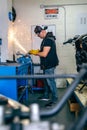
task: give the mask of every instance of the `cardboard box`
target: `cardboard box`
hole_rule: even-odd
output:
[[[80,105],[76,102],[71,102],[71,100],[69,100],[69,105],[71,113],[72,112],[79,112],[80,110]]]
[[[72,102],[70,99],[69,101],[69,107],[71,112],[75,112],[75,116],[77,119],[78,115],[79,111],[80,111],[80,107],[79,103],[75,102]]]

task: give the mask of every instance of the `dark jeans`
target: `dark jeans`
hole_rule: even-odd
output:
[[[45,91],[44,96],[48,97],[49,95],[49,93],[51,92],[52,96],[52,99],[51,99],[54,103],[58,98],[58,93],[56,85],[55,78],[49,78],[45,79],[45,81],[46,79],[45,84],[44,88],[45,86]],[[49,75],[53,75],[54,73],[55,67],[52,68],[44,70],[44,74]],[[46,82],[47,82],[48,85],[46,85]],[[49,92],[49,88],[50,89],[50,92]]]

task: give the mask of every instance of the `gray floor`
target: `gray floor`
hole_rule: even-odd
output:
[[[68,102],[66,102],[64,106],[59,113],[58,112],[55,116],[51,117],[48,117],[41,120],[48,120],[52,122],[59,122],[57,123],[62,124],[66,127],[64,128],[67,128],[74,122],[75,118],[75,113],[71,113],[70,111]],[[47,104],[47,101],[42,101],[38,100],[38,97],[42,95],[44,93],[41,91],[34,91],[32,94],[31,91],[29,91],[29,101],[26,102],[25,105],[29,105],[28,106],[32,104],[33,103],[38,103],[41,110],[42,109],[48,109],[50,108],[45,108],[45,104]],[[60,100],[67,90],[67,88],[59,88],[58,90],[58,94],[59,102]]]

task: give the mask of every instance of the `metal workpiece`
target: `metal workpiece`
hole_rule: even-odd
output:
[[[4,121],[5,113],[6,105],[8,104],[8,100],[6,98],[2,97],[0,97],[0,125],[2,125],[6,122]]]
[[[51,127],[52,129],[53,130],[65,130],[65,126],[63,124],[59,124],[56,122],[54,123],[53,123]]]
[[[39,105],[35,103],[34,103],[30,105],[30,120],[34,122],[36,122],[40,121],[39,106]]]
[[[64,125],[61,125],[57,123],[51,123],[48,121],[38,121],[40,122],[35,123],[37,122],[31,122],[31,124],[29,125],[25,125],[23,126],[23,130],[65,130]]]
[[[1,105],[0,106],[0,125],[3,125],[4,123],[4,115],[5,107]]]

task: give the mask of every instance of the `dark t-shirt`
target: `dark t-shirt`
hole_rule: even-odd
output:
[[[56,46],[55,42],[54,37],[47,37],[49,36],[45,37],[45,40],[44,38],[41,44],[40,51],[43,51],[43,48],[48,46],[51,47],[51,48],[47,56],[45,57],[40,57],[40,60],[42,69],[47,69],[57,66],[59,63],[59,61],[56,50]]]

